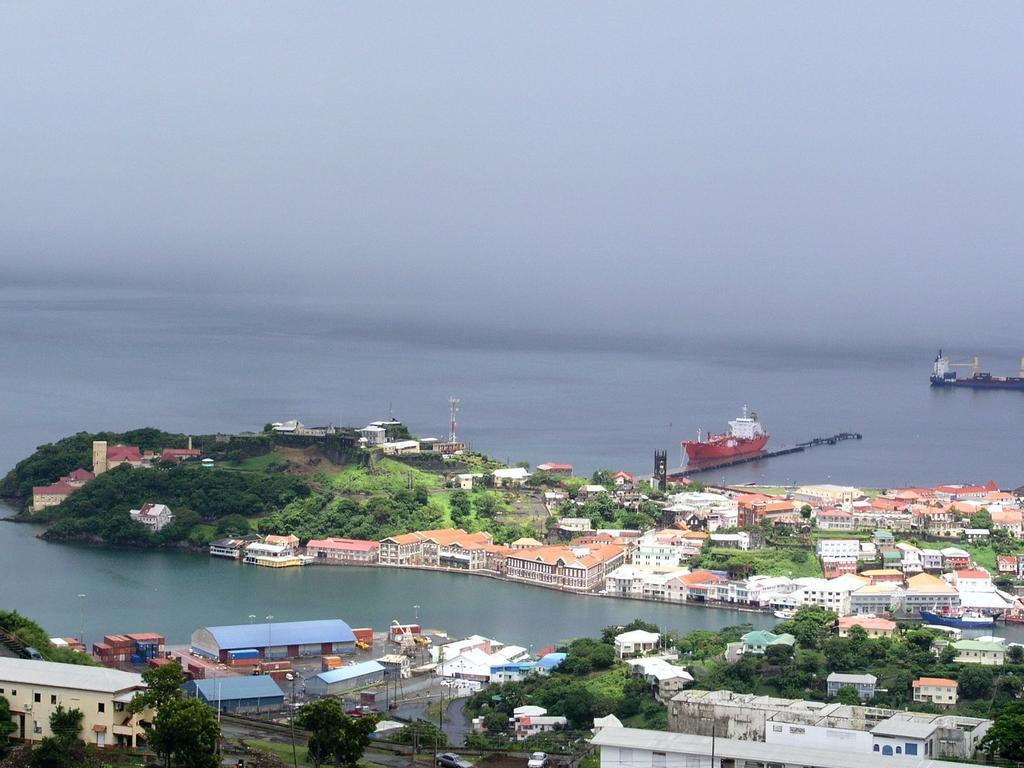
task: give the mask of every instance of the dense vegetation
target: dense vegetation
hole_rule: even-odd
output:
[[[807,549],[775,547],[762,549],[742,550],[705,546],[691,567],[727,571],[731,574],[740,577],[751,575],[785,576],[794,578],[812,576],[820,577],[822,573],[819,561]]]
[[[41,626],[15,611],[0,611],[0,629],[16,638],[25,645],[36,649],[46,660],[55,662],[88,665],[95,664],[88,655],[66,648],[59,648],[52,645],[49,640],[49,636]]]
[[[92,469],[92,444],[94,440],[105,440],[110,445],[121,444],[138,446],[142,450],[158,451],[163,448],[184,448],[189,438],[183,434],[168,433],[154,428],[142,428],[122,433],[105,432],[95,433],[81,432],[64,438],[56,442],[39,446],[32,455],[18,463],[0,482],[0,496],[25,499],[31,496],[31,487],[53,483],[60,477],[78,468]]]
[[[567,727],[561,731],[535,736],[519,747],[526,750],[541,749],[557,751],[576,740],[589,737],[594,718],[614,714],[628,726],[661,729],[667,726],[665,707],[655,700],[647,683],[630,677],[627,667],[616,660],[612,640],[620,632],[638,628],[656,631],[658,627],[638,621],[624,627],[609,628],[600,639],[579,638],[561,649],[568,654],[565,660],[548,675],[533,675],[522,681],[490,686],[467,700],[465,711],[469,717],[483,716],[486,733],[471,735],[467,741],[468,746],[495,747],[506,745],[511,737],[508,720],[514,709],[527,703],[545,707],[550,715],[567,717]]]
[[[63,539],[96,539],[115,544],[164,544],[187,540],[197,526],[226,520],[231,524],[236,516],[245,518],[264,514],[310,494],[309,485],[300,478],[278,474],[233,472],[219,469],[209,469],[188,463],[169,467],[138,470],[125,466],[118,467],[95,478],[56,507],[40,516],[54,520],[48,535]],[[148,502],[163,503],[169,506],[175,515],[173,523],[154,535],[140,524],[130,519],[129,510]]]
[[[735,627],[716,632],[701,630],[685,635],[676,644],[695,679],[694,688],[715,690],[719,689],[803,699],[826,700],[825,680],[831,672],[870,673],[878,678],[878,691],[872,705],[934,711],[931,705],[913,703],[911,683],[920,676],[947,677],[959,680],[961,701],[956,709],[963,714],[982,717],[1019,697],[1024,683],[1024,649],[1011,649],[1006,666],[997,668],[954,662],[954,649],[947,645],[937,656],[933,651],[934,641],[944,639],[929,630],[909,629],[889,638],[870,639],[861,628],[852,628],[846,638],[834,633],[835,613],[806,605],[791,619],[779,625],[775,631],[792,633],[798,641],[795,647],[771,646],[764,655],[747,654],[731,665],[721,656],[727,643],[736,641],[750,627]]]

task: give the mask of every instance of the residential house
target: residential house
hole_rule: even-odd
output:
[[[951,581],[953,586],[962,594],[968,592],[992,592],[994,589],[990,575],[986,570],[979,568],[962,569],[953,571]]]
[[[984,543],[990,540],[991,536],[991,531],[986,528],[966,528],[963,532],[965,538],[968,543]]]
[[[952,679],[942,678],[923,677],[913,681],[912,685],[913,693],[913,700],[918,703],[928,703],[940,706],[949,707],[955,706],[958,700],[958,682]]]
[[[943,569],[950,570],[965,569],[969,567],[971,562],[971,558],[968,552],[960,548],[954,547],[947,547],[940,550],[943,558]]]
[[[859,627],[865,631],[869,638],[889,637],[894,634],[897,626],[895,622],[888,619],[871,616],[847,616],[838,618],[838,632],[840,637],[846,637],[854,626]]]
[[[955,661],[959,663],[971,663],[989,666],[1000,666],[1004,664],[1006,652],[1006,647],[1002,643],[977,640],[960,640],[952,644],[957,653]]]
[[[582,503],[592,500],[600,496],[608,494],[608,489],[602,485],[594,484],[587,484],[580,487],[577,492],[576,501]]]
[[[743,653],[758,654],[764,654],[769,646],[781,645],[792,647],[795,642],[795,638],[792,634],[786,633],[776,634],[766,630],[755,630],[745,634],[740,638],[743,645]]]
[[[621,659],[641,655],[658,648],[660,641],[660,634],[643,630],[632,630],[615,636],[614,641],[616,656]]]
[[[877,680],[876,676],[869,674],[857,674],[833,672],[826,679],[828,697],[835,697],[841,688],[851,687],[856,690],[861,701],[867,701],[874,698]]]
[[[635,485],[635,476],[630,473],[623,471],[618,471],[613,476],[613,481],[616,486]]]
[[[902,584],[904,580],[904,576],[903,572],[897,569],[870,569],[861,572],[861,576],[869,579],[871,584],[890,583]]]
[[[550,474],[569,476],[573,471],[573,465],[571,464],[551,462],[546,462],[537,466],[538,471]]]
[[[515,487],[522,486],[529,477],[530,473],[527,469],[520,467],[511,467],[509,468],[496,469],[492,473],[493,480],[495,487]]]
[[[170,509],[164,504],[145,503],[140,509],[132,509],[129,513],[131,519],[146,526],[152,533],[156,533],[173,522],[174,516]]]
[[[1019,559],[1014,555],[1000,555],[996,557],[997,563],[997,572],[1001,575],[1007,574],[1016,576],[1018,569],[1017,560]]]
[[[538,734],[566,727],[567,719],[562,716],[548,716],[546,708],[530,705],[525,705],[513,709],[513,716],[508,720],[516,741],[523,741]]]
[[[693,683],[693,677],[683,668],[674,664],[663,658],[637,658],[626,662],[633,677],[647,682],[654,690],[656,699],[664,704],[686,687]]]

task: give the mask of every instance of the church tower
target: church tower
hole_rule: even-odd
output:
[[[97,476],[108,470],[107,455],[107,441],[93,441],[93,474]]]

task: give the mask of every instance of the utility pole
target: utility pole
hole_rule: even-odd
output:
[[[289,672],[286,676],[291,683],[291,704],[289,718],[293,756],[293,767],[297,768],[297,757],[294,726],[295,700],[295,673]]]
[[[84,633],[85,617],[85,602],[86,594],[77,594],[80,601],[80,641],[84,647],[85,645],[85,637]]]

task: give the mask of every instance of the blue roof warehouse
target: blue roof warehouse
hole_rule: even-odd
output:
[[[385,667],[376,661],[368,661],[320,673],[306,680],[306,688],[308,695],[316,697],[334,695],[380,683],[385,679]]]
[[[184,687],[186,696],[198,698],[213,707],[219,709],[223,712],[254,713],[281,710],[284,703],[284,694],[275,681],[267,675],[255,676],[231,676],[190,681]]]
[[[290,658],[355,652],[355,636],[348,624],[339,619],[204,627],[194,630],[191,640],[191,651],[199,655],[227,663],[231,651],[256,650],[261,658]]]

